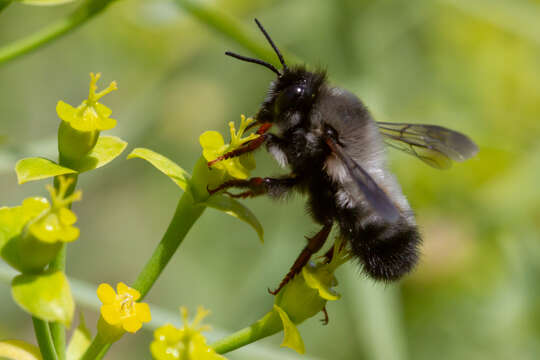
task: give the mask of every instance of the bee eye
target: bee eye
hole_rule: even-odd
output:
[[[298,105],[300,100],[303,96],[305,90],[303,86],[297,85],[292,85],[283,90],[279,95],[276,101],[276,110],[280,113],[291,109]]]

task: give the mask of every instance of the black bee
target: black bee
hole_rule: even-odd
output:
[[[440,126],[375,122],[366,107],[357,96],[343,89],[329,85],[324,71],[309,71],[303,66],[288,67],[278,49],[260,23],[254,20],[276,53],[283,68],[279,70],[265,61],[227,52],[229,56],[266,67],[278,76],[271,84],[267,96],[255,118],[260,127],[257,132],[260,136],[238,149],[222,156],[209,164],[252,151],[264,144],[280,165],[290,167],[292,171],[289,175],[275,178],[253,178],[246,180],[231,180],[208,192],[212,193],[231,188],[242,188],[248,190],[237,194],[226,193],[232,196],[245,198],[266,194],[277,199],[293,190],[308,195],[307,207],[314,221],[322,225],[322,229],[311,238],[273,295],[300,271],[314,253],[321,249],[335,223],[351,252],[360,263],[364,272],[373,279],[381,281],[397,280],[412,270],[418,261],[421,239],[412,210],[396,179],[386,168],[384,143],[413,155],[435,168],[448,168],[452,160],[463,161],[475,155],[479,149],[467,136]],[[274,125],[278,128],[275,134],[267,132]]]

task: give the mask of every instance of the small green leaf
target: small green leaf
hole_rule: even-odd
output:
[[[3,341],[0,341],[0,359],[19,360],[41,360],[42,358],[39,349],[35,346],[24,341],[20,340],[7,340]]]
[[[95,146],[90,153],[79,160],[72,166],[81,173],[87,171],[99,168],[107,164],[120,155],[127,146],[127,142],[115,136],[100,136]]]
[[[15,277],[12,282],[12,295],[16,303],[26,311],[36,317],[46,321],[57,321],[62,323],[69,327],[73,316],[74,308],[74,303],[67,278],[62,271],[56,271],[54,272],[47,272],[35,275],[25,274]]]
[[[170,178],[174,182],[184,191],[187,189],[188,184],[191,177],[189,173],[172,161],[164,156],[153,151],[145,148],[136,148],[128,155],[128,159],[136,158],[140,158],[145,160],[151,163],[155,167]]]
[[[16,0],[19,2],[27,5],[44,6],[49,6],[60,5],[76,1],[77,0]]]
[[[290,319],[286,312],[277,305],[274,304],[274,310],[278,312],[283,324],[284,338],[281,347],[288,347],[296,351],[300,354],[305,354],[305,347],[303,341],[297,328],[294,324]]]
[[[91,342],[92,336],[85,324],[84,316],[81,312],[79,318],[79,323],[73,334],[71,338],[68,346],[66,355],[68,360],[76,360],[81,359],[83,355],[89,346]]]
[[[247,223],[252,226],[257,233],[261,242],[264,242],[264,231],[261,224],[251,210],[239,202],[234,199],[227,196],[218,194],[210,197],[208,199],[204,204],[215,209],[222,211],[229,215],[233,216]]]
[[[54,162],[48,159],[37,157],[32,158],[27,158],[19,160],[16,164],[15,168],[17,175],[19,185],[27,182],[38,180],[65,174],[76,173],[76,171],[66,167],[61,166]]]

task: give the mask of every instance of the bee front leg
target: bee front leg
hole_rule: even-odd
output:
[[[260,136],[248,142],[243,146],[237,149],[224,154],[213,160],[207,163],[209,168],[214,164],[221,161],[232,158],[240,156],[240,155],[255,151],[257,149],[267,141],[272,135],[267,133],[271,127],[272,123],[263,123],[259,128],[256,133]]]
[[[289,177],[277,178],[266,178],[256,177],[245,180],[234,179],[225,182],[218,187],[213,189],[206,189],[210,195],[225,190],[224,193],[234,198],[243,198],[254,197],[267,194],[273,197],[278,197],[284,194],[294,187],[298,183],[298,179],[294,176],[287,176]],[[235,194],[226,191],[231,188],[248,189],[247,191]]]

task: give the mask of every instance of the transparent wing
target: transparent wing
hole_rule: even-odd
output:
[[[339,144],[329,137],[326,137],[325,140],[331,150],[343,163],[347,169],[350,175],[358,186],[359,190],[363,193],[367,201],[380,216],[390,222],[394,222],[398,220],[400,216],[400,212],[387,195],[376,183],[372,178],[357,162],[353,160]]]
[[[379,129],[384,138],[385,143],[390,146],[403,151],[416,157],[433,167],[440,169],[445,169],[451,166],[452,160],[460,162],[468,159],[474,156],[478,151],[477,145],[469,138],[463,134],[440,126],[432,125],[399,123],[377,122]]]

